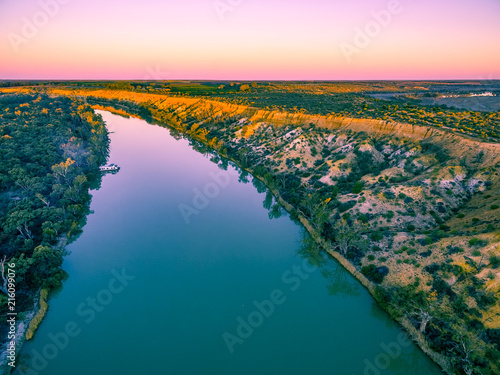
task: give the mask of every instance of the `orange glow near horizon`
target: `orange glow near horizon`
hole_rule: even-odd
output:
[[[404,0],[356,0],[352,2],[315,0],[307,1],[293,0],[243,1],[218,13],[214,6],[222,1],[194,0],[183,2],[148,0],[141,2],[110,0],[55,0],[27,1],[5,0],[0,5],[0,79],[171,79],[298,80],[441,79],[500,79],[500,50],[498,43],[500,35],[500,4],[493,0],[479,0],[473,4],[464,0],[416,1]]]

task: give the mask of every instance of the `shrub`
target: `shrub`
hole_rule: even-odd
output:
[[[382,194],[386,197],[384,198],[391,200],[389,199],[394,199],[396,198],[395,194],[391,191],[386,191]]]
[[[373,241],[379,241],[383,239],[383,235],[382,232],[378,231],[377,231],[370,234],[370,239]]]
[[[496,269],[500,267],[500,256],[490,256],[489,260],[492,267],[492,268]]]
[[[469,240],[469,246],[479,247],[483,247],[487,245],[488,243],[488,241],[476,238],[471,238],[473,239]]]
[[[314,166],[317,167],[321,166],[324,162],[323,160],[319,159],[314,162]]]
[[[362,192],[364,186],[362,181],[357,181],[354,185],[352,189],[352,193],[354,194],[358,194]]]
[[[429,257],[432,253],[431,249],[426,251],[419,254],[420,256],[426,258],[424,257]]]
[[[424,266],[424,271],[425,271],[432,275],[436,274],[440,267],[438,264],[434,263],[432,263],[432,264],[425,267]]]
[[[487,341],[492,343],[495,344],[499,351],[500,349],[500,329],[487,329],[486,331]]]
[[[26,337],[29,341],[33,336],[42,320],[48,308],[47,300],[48,294],[48,289],[42,289],[40,293],[39,301],[40,307],[36,314],[30,322],[26,333]]]
[[[413,202],[414,201],[413,198],[409,197],[407,197],[404,199],[404,203],[408,204]]]
[[[490,208],[492,210],[496,210],[496,209],[500,208],[500,206],[495,204],[491,205]]]
[[[488,223],[486,230],[484,232],[488,233],[492,232],[496,229],[494,225],[490,223],[489,225]]]
[[[441,224],[439,228],[441,228],[439,229],[444,231],[446,231],[444,232],[450,231],[451,228],[448,226],[444,224]]]
[[[375,256],[371,254],[367,256],[367,258],[369,261],[373,261],[375,258]]]
[[[492,292],[488,293],[483,291],[479,291],[475,297],[477,304],[480,309],[484,310],[491,306],[497,302],[497,299]]]
[[[363,275],[364,275],[370,280],[373,282],[378,284],[382,282],[385,277],[389,272],[389,268],[385,266],[379,267],[374,266],[376,265],[371,264],[370,265],[362,267],[361,271]]]
[[[455,294],[451,288],[443,279],[439,277],[435,277],[433,282],[432,285],[432,289],[436,291],[440,295],[447,295],[451,297],[452,298],[454,298],[456,294]]]
[[[446,210],[444,206],[442,205],[438,205],[436,208],[439,213],[446,213]]]
[[[428,236],[427,237],[419,239],[418,242],[423,246],[429,245],[433,243],[434,241],[432,237]]]
[[[339,212],[344,212],[354,207],[355,206],[357,202],[354,200],[349,201],[344,203],[341,203],[338,208]]]
[[[437,160],[441,163],[449,159],[449,151],[446,149],[442,147],[432,143],[427,140],[424,140],[420,142],[421,147],[424,152],[434,154]]]
[[[476,249],[472,251],[472,255],[477,257],[478,256],[482,255],[480,254],[482,253],[478,250]]]
[[[366,224],[367,222],[368,224],[369,219],[367,215],[365,214],[360,214],[357,216],[357,220],[361,222]]]

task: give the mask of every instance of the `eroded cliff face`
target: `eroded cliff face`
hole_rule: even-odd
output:
[[[331,115],[327,116],[264,110],[220,101],[196,98],[169,96],[157,94],[141,93],[119,90],[103,90],[47,88],[44,90],[54,95],[104,98],[102,99],[127,101],[147,105],[152,105],[161,110],[167,110],[175,113],[178,118],[189,118],[194,115],[207,122],[233,117],[245,119],[245,123],[256,128],[270,124],[276,127],[291,125],[298,126],[306,126],[312,124],[318,127],[332,130],[339,129],[368,133],[377,136],[390,135],[395,137],[412,139],[418,141],[428,138],[450,150],[452,156],[459,156],[479,148],[485,152],[485,158],[482,163],[495,164],[495,159],[500,152],[500,144],[483,142],[445,128],[436,128],[370,119],[349,118]],[[0,92],[33,92],[35,89],[25,88],[1,88]]]
[[[302,214],[309,224],[360,272],[390,290],[395,300],[388,302],[388,308],[403,314],[416,329],[427,335],[433,349],[445,352],[447,356],[465,361],[470,353],[457,351],[452,342],[434,343],[435,338],[457,333],[457,327],[475,326],[459,334],[467,339],[471,349],[480,356],[492,350],[491,344],[486,338],[491,330],[500,329],[500,308],[495,295],[500,289],[498,230],[500,223],[500,144],[482,142],[453,132],[449,129],[425,127],[370,119],[358,119],[264,110],[212,100],[110,90],[77,90],[48,88],[51,94],[83,97],[90,101],[102,100],[115,107],[127,106],[125,102],[134,103],[158,120],[238,161],[242,166],[250,169],[281,195],[285,202]],[[425,296],[418,308],[397,299],[397,295],[410,292]],[[423,325],[421,318],[422,310],[432,318]],[[362,241],[350,241],[346,228]],[[5,89],[1,91],[19,91],[19,89]]]

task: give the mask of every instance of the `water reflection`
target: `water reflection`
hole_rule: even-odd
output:
[[[323,251],[315,241],[312,240],[306,232],[302,244],[302,246],[298,252],[301,257],[308,259],[310,263],[317,265],[322,275],[327,281],[326,287],[329,295],[333,296],[352,297],[359,296],[361,292],[361,285],[349,274],[347,270],[343,267],[328,254]]]
[[[358,368],[363,369],[358,373],[379,375],[428,374],[440,372],[432,361],[422,353],[418,347],[414,344],[404,331],[397,329],[397,335],[391,339],[380,342],[378,349],[372,357],[368,357],[363,360],[361,365],[352,365],[353,369]],[[297,252],[300,256],[312,265],[317,267],[326,282],[326,289],[329,296],[347,298],[359,297],[367,293],[362,286],[346,269],[327,253],[311,238],[303,228],[301,244]],[[227,170],[229,165],[235,169],[239,175],[238,179],[239,183],[247,184],[251,181],[257,192],[264,195],[263,206],[267,211],[270,219],[278,219],[287,213],[276,200],[273,194],[261,180],[250,175],[247,171],[240,168],[235,164],[197,141],[189,140],[193,149],[201,153],[223,170]],[[398,325],[372,299],[370,315],[378,321],[383,322],[384,326],[390,330],[394,330]],[[189,139],[180,134],[179,138]]]
[[[337,262],[320,248],[303,229],[301,245],[297,251],[301,258],[318,267],[322,277],[315,273],[294,296],[290,295],[290,299],[286,308],[286,314],[282,317],[289,317],[295,313],[300,317],[297,321],[295,337],[312,337],[305,327],[309,324],[303,319],[313,319],[320,328],[320,332],[328,331],[325,347],[315,342],[312,350],[308,351],[301,345],[287,347],[287,354],[298,348],[312,358],[317,353],[321,354],[322,359],[315,360],[322,363],[328,350],[323,350],[327,345],[331,350],[332,357],[325,361],[323,369],[315,373],[327,374],[334,365],[338,374],[384,374],[391,375],[414,374],[437,374],[436,366],[412,344],[401,348],[401,352],[391,357],[381,345],[396,342],[401,331],[395,322],[389,319],[388,315],[379,308],[360,284]],[[170,134],[175,138],[189,140],[189,146],[226,172],[230,166],[238,173],[238,181],[244,184],[251,184],[261,196],[257,197],[257,208],[261,199],[270,219],[275,219],[287,214],[276,201],[271,191],[259,180],[204,145],[170,130]],[[250,340],[243,349],[255,355],[228,358],[222,368],[229,369],[233,360],[235,368],[241,370],[240,365],[250,357],[245,374],[258,372],[249,370],[254,362],[266,354],[265,346],[254,346]],[[263,290],[267,292],[268,285],[275,285],[275,270],[265,270],[269,262],[260,262],[258,266],[259,274],[252,280],[250,271],[247,278],[242,278],[243,282],[258,290],[258,284],[264,285]],[[265,337],[268,328],[272,332],[280,329],[285,319],[278,319],[280,312],[277,311],[275,316],[264,325],[259,333],[268,343],[274,340],[274,333]],[[288,233],[283,232],[272,238],[277,247],[285,242],[284,249],[288,252],[293,245],[287,244],[285,237]],[[277,356],[264,361],[261,369],[287,356]],[[248,317],[247,307],[243,306],[234,314]],[[218,276],[223,268],[217,268],[217,272],[210,272],[205,280]],[[358,343],[366,343],[363,354],[359,354],[357,348]],[[379,365],[389,356],[390,365],[387,369]],[[308,373],[291,367],[287,373]],[[258,252],[259,247],[249,247],[249,254]],[[288,361],[296,366],[301,363],[289,357]],[[276,341],[275,345],[269,345],[274,349],[285,343]],[[234,263],[235,258],[231,258],[231,268],[239,269]],[[245,196],[232,204],[239,204],[249,195]],[[197,273],[202,272],[201,265],[196,264]],[[217,302],[217,294],[209,295]],[[349,341],[357,343],[349,349]],[[177,344],[172,344],[171,350],[175,351]],[[292,297],[299,299],[295,306]],[[197,254],[197,258],[204,256],[204,252]],[[240,299],[241,287],[236,292]],[[170,273],[175,275],[176,269],[172,268]],[[326,296],[323,287],[325,287],[330,298]],[[258,373],[281,373],[268,371]],[[257,241],[249,235],[251,242]],[[225,295],[228,291],[224,282]],[[182,297],[183,305],[188,302]],[[268,254],[261,254],[257,257],[264,257]],[[226,296],[220,304],[226,303]],[[232,275],[228,279],[232,280],[236,277]],[[183,279],[185,283],[189,283],[189,279]],[[232,323],[233,311],[229,319]],[[210,358],[216,358],[212,352]],[[385,324],[377,324],[381,320]],[[208,261],[202,264],[212,264]],[[337,345],[341,341],[346,343]],[[293,262],[297,262],[296,256]],[[312,315],[306,315],[312,311]]]

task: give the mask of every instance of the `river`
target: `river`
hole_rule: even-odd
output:
[[[100,189],[92,191],[92,210],[82,235],[67,248],[70,252],[63,265],[69,276],[61,291],[51,298],[49,311],[33,339],[21,351],[17,374],[43,375],[166,374],[179,375],[202,374],[224,375],[277,374],[354,375],[441,374],[440,369],[406,338],[402,329],[379,308],[366,290],[331,258],[316,252],[307,241],[303,230],[286,215],[270,220],[269,196],[248,177],[232,165],[225,170],[209,156],[193,149],[188,140],[173,136],[168,129],[100,111],[111,133],[110,161],[122,167],[118,173],[104,176]]]

